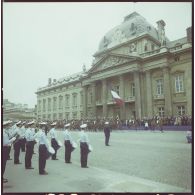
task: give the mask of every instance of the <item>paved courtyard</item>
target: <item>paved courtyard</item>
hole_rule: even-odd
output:
[[[88,155],[88,169],[84,169],[80,167],[80,148],[78,147],[72,154],[72,164],[68,164],[64,163],[64,147],[60,148],[57,155],[58,161],[47,160],[46,165],[46,170],[50,175],[38,175],[38,152],[36,144],[35,146],[35,153],[32,159],[32,166],[36,169],[32,170],[25,170],[24,166],[24,151],[20,155],[20,160],[23,164],[19,165],[14,165],[13,160],[8,161],[4,177],[8,179],[9,183],[3,184],[3,192],[191,192],[191,184],[192,170],[191,163],[192,153],[191,144],[187,144],[185,136],[187,132],[166,131],[164,134],[158,131],[154,132],[146,131],[130,131],[115,131],[111,132],[110,143],[111,146],[107,147],[104,144],[104,136],[103,132],[88,132],[89,138],[94,150]],[[77,132],[72,132],[73,139],[77,141],[79,137]],[[58,130],[58,137],[63,143],[62,132]],[[13,149],[10,157],[13,157]]]

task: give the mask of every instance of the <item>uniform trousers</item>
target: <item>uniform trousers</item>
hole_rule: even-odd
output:
[[[86,142],[80,142],[80,152],[81,156],[80,160],[81,162],[81,167],[87,167],[87,163],[88,155],[89,151],[88,146]]]
[[[26,140],[24,137],[22,140],[21,138],[21,148],[22,152],[25,152],[25,148]]]
[[[40,144],[39,147],[39,174],[43,174],[45,172],[45,168],[46,164],[47,154],[48,152],[46,147],[45,144]]]
[[[73,150],[72,143],[71,145],[70,140],[66,140],[64,141],[65,151],[65,162],[69,163],[71,158],[71,153]]]
[[[59,146],[55,138],[52,138],[51,141],[51,146],[54,148],[55,152],[52,156],[52,160],[55,160],[56,159],[57,151],[59,148]]]
[[[27,168],[31,167],[32,163],[31,165],[31,161],[33,153],[34,145],[34,141],[27,141],[26,146],[25,162],[25,168]]]
[[[8,148],[8,159],[12,159],[10,157],[11,146],[7,146]]]
[[[15,164],[19,163],[19,159],[21,144],[21,140],[20,139],[18,140],[14,143],[14,162]]]
[[[109,132],[105,132],[105,145],[108,145],[109,143],[110,133]]]
[[[9,150],[9,146],[3,146],[3,176],[5,171],[7,160],[8,160]]]

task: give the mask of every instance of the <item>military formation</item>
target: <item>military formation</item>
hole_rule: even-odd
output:
[[[53,160],[58,160],[57,155],[58,149],[64,145],[59,141],[57,136],[56,129],[57,124],[58,123],[54,122],[48,125],[46,122],[41,122],[37,123],[36,121],[26,122],[18,121],[20,122],[14,123],[11,121],[4,121],[3,124],[3,176],[5,171],[6,167],[7,160],[12,160],[10,157],[10,152],[13,148],[14,157],[13,161],[15,165],[21,165],[22,163],[20,157],[20,152],[25,152],[25,156],[24,165],[25,169],[33,170],[34,168],[32,164],[32,158],[34,153],[35,155],[34,148],[35,144],[38,144],[38,157],[39,175],[47,175],[48,173],[46,170],[46,162],[50,157],[52,161]],[[80,131],[79,135],[80,151],[80,162],[82,168],[88,168],[87,163],[89,151],[90,153],[93,149],[90,144],[88,136],[85,130],[87,128],[87,124],[83,124],[79,126]],[[64,124],[64,130],[63,134],[65,151],[64,156],[64,163],[71,163],[71,154],[77,146],[77,144],[72,138],[70,130],[69,132],[70,123]],[[7,183],[9,181],[3,177],[3,183]],[[51,139],[49,142],[49,138]]]

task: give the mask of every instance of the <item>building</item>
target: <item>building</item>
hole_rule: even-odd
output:
[[[83,117],[83,94],[82,85],[81,81],[82,77],[86,75],[86,70],[84,66],[83,68],[83,72],[81,72],[68,76],[62,78],[58,80],[54,79],[53,78],[53,83],[51,78],[48,79],[48,85],[44,87],[38,89],[37,93],[36,91],[37,97],[37,119],[40,120],[48,120],[79,119]]]
[[[105,117],[107,118],[118,117],[121,119],[151,117],[155,115],[163,116],[192,115],[192,50],[191,27],[187,29],[186,37],[177,40],[171,41],[165,36],[165,22],[162,20],[157,21],[157,29],[147,22],[144,17],[135,12],[125,17],[123,22],[106,33],[100,42],[98,51],[94,55],[94,60],[90,69],[79,74],[75,74],[75,80],[73,75],[69,77],[71,79],[64,78],[53,82],[49,81],[48,86],[37,90],[37,96],[38,118],[54,120],[59,119],[101,118]],[[113,100],[109,90],[114,89],[125,102],[122,107],[118,107]]]
[[[22,120],[28,120],[35,119],[35,112],[33,108],[28,108],[28,105],[26,104],[16,104],[11,102],[7,99],[3,99],[3,120],[15,120],[13,121]]]

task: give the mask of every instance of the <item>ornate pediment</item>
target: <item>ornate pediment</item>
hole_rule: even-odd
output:
[[[126,56],[125,57],[114,55],[109,55],[105,57],[95,64],[93,68],[89,71],[92,72],[94,72],[105,69],[109,67],[116,66],[132,60],[132,59],[136,59],[134,57]]]

